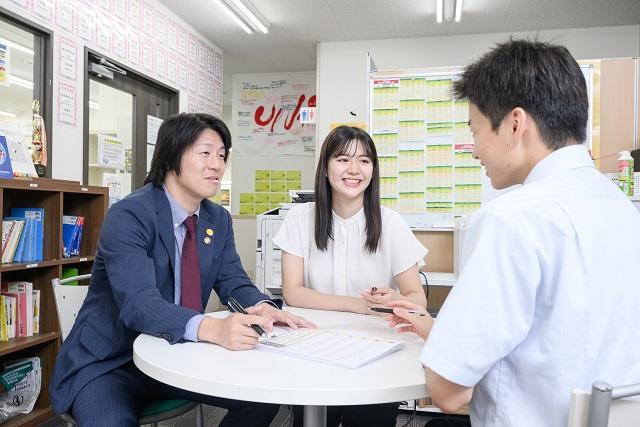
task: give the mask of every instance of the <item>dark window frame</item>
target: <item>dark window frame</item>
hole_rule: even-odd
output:
[[[52,124],[53,104],[53,31],[52,31],[5,8],[0,6],[0,18],[16,26],[25,31],[32,33],[34,37],[34,68],[33,73],[34,89],[34,93],[40,101],[40,114],[44,119],[47,135],[47,165],[44,176],[48,178],[52,178],[52,159],[54,136]]]

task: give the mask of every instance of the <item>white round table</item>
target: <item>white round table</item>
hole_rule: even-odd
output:
[[[429,396],[425,383],[424,369],[418,359],[424,343],[412,334],[401,334],[388,327],[384,318],[350,313],[294,308],[288,306],[285,310],[313,321],[321,328],[347,330],[370,335],[391,338],[404,341],[407,345],[402,349],[357,369],[349,369],[260,350],[242,351],[231,351],[215,344],[189,342],[171,345],[164,339],[142,334],[134,342],[133,359],[137,367],[152,378],[176,387],[203,394],[232,399],[267,403],[305,405],[304,426],[325,426],[326,406],[371,404],[418,399]],[[225,317],[229,312],[218,312],[211,315]]]

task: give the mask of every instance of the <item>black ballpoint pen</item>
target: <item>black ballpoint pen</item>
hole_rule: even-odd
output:
[[[227,304],[231,311],[242,314],[248,314],[239,302],[232,297],[229,297]],[[249,325],[259,336],[266,335],[266,333],[263,328],[259,325],[255,324],[251,324]]]
[[[384,307],[372,307],[371,310],[377,312],[384,313],[393,314],[393,310],[392,308]],[[409,310],[407,311],[411,314],[422,316],[426,316],[427,314],[420,312],[418,312],[413,310]]]

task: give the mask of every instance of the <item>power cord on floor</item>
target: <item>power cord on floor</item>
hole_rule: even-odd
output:
[[[415,399],[414,402],[414,408],[412,413],[408,420],[400,427],[406,427],[412,422],[415,417],[417,409],[417,403],[418,403]],[[404,401],[399,403],[401,403],[401,405],[408,405],[408,402]]]

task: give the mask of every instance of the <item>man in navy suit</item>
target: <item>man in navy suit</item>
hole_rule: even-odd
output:
[[[231,145],[230,131],[221,120],[207,114],[180,114],[165,121],[160,128],[151,168],[144,186],[110,208],[103,223],[88,294],[73,327],[58,355],[50,390],[54,410],[58,413],[70,411],[80,426],[136,426],[140,412],[151,399],[183,398],[229,409],[222,426],[268,426],[278,410],[276,405],[236,401],[189,392],[158,382],[140,372],[132,362],[132,342],[141,332],[163,338],[173,344],[188,341],[208,341],[233,350],[252,349],[258,341],[257,333],[247,325],[256,324],[268,331],[274,322],[284,322],[293,327],[314,325],[303,319],[281,311],[277,304],[253,285],[242,268],[235,246],[230,215],[226,210],[206,199],[216,194],[219,189]],[[213,288],[224,304],[231,296],[247,309],[249,314],[234,314],[222,320],[201,315]],[[197,273],[196,288],[192,287],[193,275]],[[186,229],[189,216],[194,228]],[[229,369],[222,365],[210,369]],[[189,257],[194,262],[184,264]],[[188,250],[185,241],[191,242]]]

